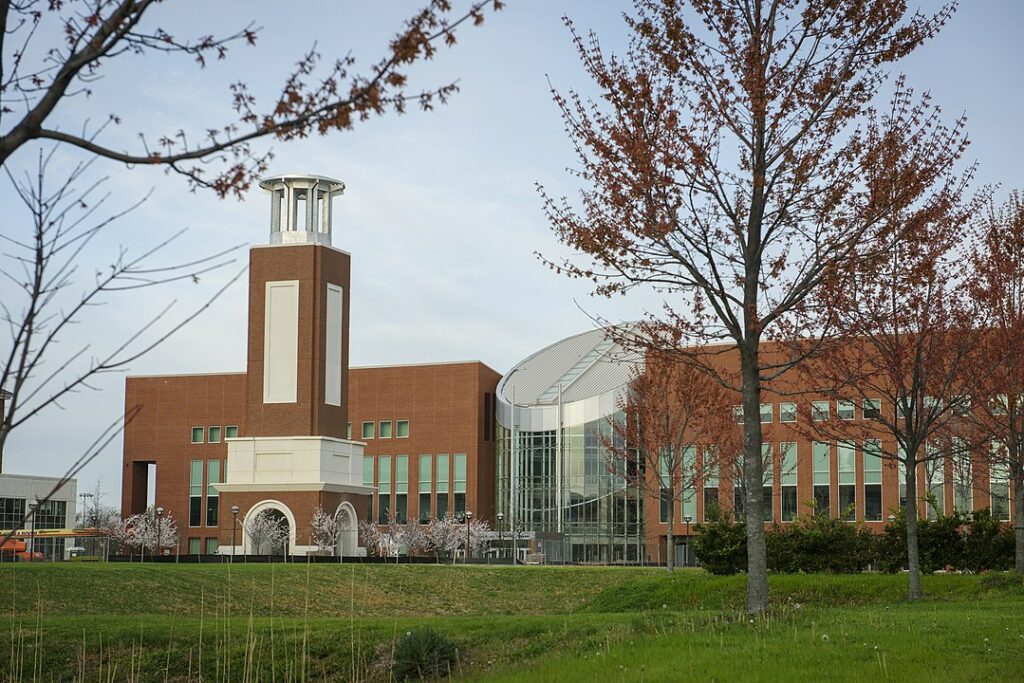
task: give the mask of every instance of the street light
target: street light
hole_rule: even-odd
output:
[[[231,562],[232,564],[235,554],[236,533],[237,521],[237,516],[240,509],[236,504],[231,507],[231,512],[233,517],[232,530],[232,545]]]
[[[29,502],[30,512],[30,520],[31,524],[30,531],[30,544],[29,559],[33,561],[35,552],[34,543],[34,538],[36,522],[35,516],[39,503],[37,499]]]
[[[518,541],[519,537],[523,530],[522,522],[518,522],[516,526],[514,531],[513,550],[513,565],[517,564],[518,560],[517,553],[518,555]]]
[[[156,555],[162,555],[161,532],[161,527],[162,517],[164,513],[164,508],[158,506],[156,509],[157,522]]]
[[[470,551],[470,522],[473,516],[472,512],[468,510],[464,512],[464,517],[466,525],[466,554],[464,564],[468,562]]]
[[[692,515],[684,515],[685,529],[684,554],[684,567],[688,567],[688,553],[689,531],[689,525],[692,520]]]
[[[888,522],[890,525],[894,523],[896,518],[894,514],[890,514],[887,518]]]
[[[503,550],[503,533],[502,535],[503,527],[504,513],[498,512],[496,516],[498,524],[499,538],[499,558]]]
[[[84,492],[79,494],[82,499],[81,521],[81,526],[84,527],[88,525],[86,499],[92,498],[93,494],[88,492]],[[93,539],[93,554],[95,554],[95,540]]]

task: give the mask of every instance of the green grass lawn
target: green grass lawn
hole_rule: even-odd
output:
[[[912,604],[904,601],[905,576],[849,575],[772,576],[772,613],[752,621],[743,613],[745,577],[714,577],[692,569],[670,575],[659,569],[395,565],[146,565],[65,563],[42,565],[0,565],[0,580],[11,590],[7,604],[0,607],[0,680],[197,680],[201,668],[204,680],[388,680],[387,664],[395,639],[423,624],[447,634],[460,649],[453,677],[465,680],[587,680],[599,676],[616,680],[1021,680],[1024,663],[1024,582],[1012,576],[930,576],[925,579],[926,600]]]

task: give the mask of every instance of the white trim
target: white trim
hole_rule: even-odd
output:
[[[325,353],[324,371],[325,403],[329,405],[338,406],[342,405],[343,389],[344,327],[344,293],[342,287],[328,282],[326,288]]]
[[[258,554],[252,547],[245,531],[245,523],[253,516],[258,514],[264,510],[275,509],[281,512],[287,518],[289,525],[289,533],[288,554],[292,554],[292,550],[296,549],[296,523],[294,515],[288,506],[281,502],[273,499],[266,499],[257,503],[250,507],[242,521],[243,548],[245,548],[245,554]]]

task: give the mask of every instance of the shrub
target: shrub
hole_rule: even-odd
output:
[[[964,536],[960,533],[965,520],[958,512],[948,515],[939,514],[935,519],[918,519],[918,546],[921,572],[930,573],[947,567],[964,568]],[[895,572],[905,568],[907,564],[906,533],[906,519],[905,510],[901,509],[895,515],[894,521],[888,524],[882,537],[878,542],[877,553],[878,568],[882,571]]]
[[[992,517],[990,510],[986,508],[974,513],[970,524],[966,526],[963,541],[963,568],[975,572],[990,570],[1009,570],[1013,564],[1014,552],[1014,538],[1012,528],[1005,526],[998,520]]]
[[[840,573],[861,571],[873,562],[875,547],[875,538],[871,531],[865,527],[820,515],[807,514],[800,517],[793,523],[785,526],[775,525],[766,535],[769,568],[774,571],[787,573],[806,572],[823,572]]]
[[[442,633],[429,628],[423,627],[408,632],[398,640],[395,648],[393,670],[394,676],[398,681],[428,679],[447,677],[451,672],[457,657],[457,649],[452,641]]]
[[[709,522],[695,526],[696,535],[693,541],[694,552],[704,569],[713,574],[720,575],[735,574],[745,570],[747,562],[747,552],[745,526],[741,523],[733,523],[730,518],[719,510],[709,511],[710,518]]]

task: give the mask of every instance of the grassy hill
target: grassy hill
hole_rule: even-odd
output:
[[[1010,575],[925,577],[926,601],[915,604],[904,602],[905,576],[774,576],[771,580],[773,611],[751,622],[742,612],[745,577],[714,577],[693,569],[670,575],[659,569],[397,565],[150,565],[64,563],[43,565],[0,565],[0,579],[10,590],[0,624],[7,647],[0,649],[0,680],[197,680],[200,668],[206,680],[387,680],[391,650],[402,635],[425,624],[451,637],[460,652],[454,675],[465,680],[584,680],[609,673],[619,680],[810,680],[820,671],[826,679],[889,678],[896,680],[1011,680],[1019,676],[1024,636],[1018,615],[1024,610],[1024,582]]]

